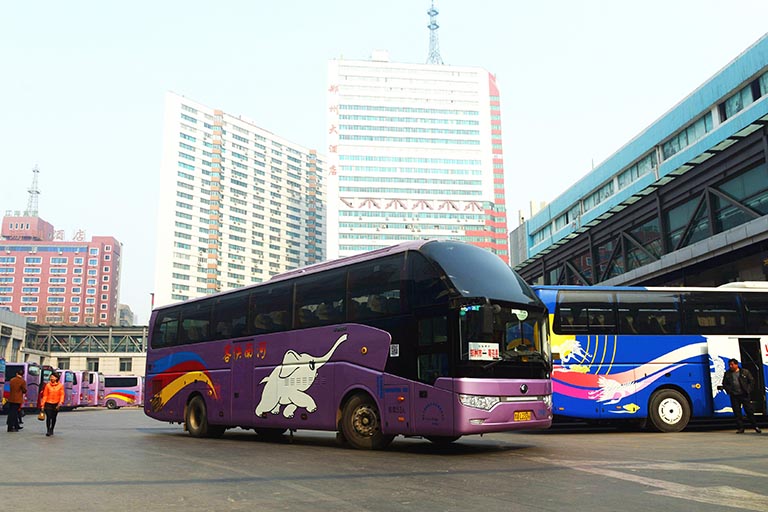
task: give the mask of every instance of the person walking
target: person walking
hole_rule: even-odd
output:
[[[735,416],[737,424],[737,433],[744,433],[743,419],[741,410],[743,405],[745,414],[750,421],[756,433],[761,433],[761,429],[758,426],[754,414],[754,410],[751,402],[750,397],[754,382],[754,378],[748,370],[740,368],[738,360],[732,358],[729,361],[729,368],[724,375],[722,385],[727,394],[729,395],[733,412]]]
[[[46,436],[53,436],[58,412],[64,400],[65,394],[63,385],[59,381],[58,373],[51,373],[49,380],[44,389],[41,401],[42,407],[46,417],[46,425],[47,429]]]
[[[18,432],[21,428],[19,421],[19,417],[20,409],[27,391],[26,383],[23,377],[23,371],[19,370],[16,374],[10,381],[9,387],[10,389],[8,401],[7,432]]]

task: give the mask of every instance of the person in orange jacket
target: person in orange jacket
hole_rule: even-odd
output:
[[[42,408],[46,416],[46,425],[47,429],[46,436],[50,436],[54,435],[54,430],[59,409],[64,402],[65,394],[63,384],[60,383],[58,374],[52,373],[49,378],[49,381],[44,388],[41,400]]]

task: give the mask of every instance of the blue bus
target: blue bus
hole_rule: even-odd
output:
[[[766,415],[766,383],[768,379],[768,283],[762,283],[762,287],[734,284],[716,288],[680,288],[541,286],[533,288],[549,310],[553,369],[553,412],[556,416],[604,422],[627,421],[664,432],[676,432],[685,428],[691,418],[727,417],[733,414],[729,399],[720,386],[730,358],[736,358],[756,379],[751,398],[757,415]]]

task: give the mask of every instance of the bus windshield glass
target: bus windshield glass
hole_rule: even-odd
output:
[[[472,305],[463,307],[459,310],[462,360],[475,361],[515,361],[519,362],[540,361],[547,361],[549,352],[546,315],[541,311],[532,311],[495,305]]]
[[[519,304],[522,299],[526,302],[522,305],[542,306],[531,288],[515,272],[509,272],[509,268],[500,258],[489,251],[480,250],[467,244],[444,242],[437,243],[432,242],[424,245],[421,251],[441,267],[457,292],[465,297],[492,297],[498,300],[514,302]]]

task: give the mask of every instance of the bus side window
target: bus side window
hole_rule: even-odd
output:
[[[291,307],[293,291],[293,285],[289,282],[257,288],[251,292],[248,302],[248,320],[246,334],[260,334],[283,331],[290,327],[290,316],[289,312]]]
[[[399,255],[352,266],[349,271],[349,288],[350,306],[349,317],[350,321],[365,320],[399,314],[401,310],[401,297],[403,256]]]
[[[417,360],[418,370],[418,380],[432,385],[437,378],[448,375],[448,355],[446,351],[447,341],[447,317],[443,316],[421,318],[418,323],[418,344],[419,354]]]
[[[409,280],[408,292],[411,306],[416,307],[438,304],[442,304],[448,301],[449,292],[448,288],[438,272],[434,268],[432,264],[422,255],[416,252],[408,252]]]
[[[768,299],[762,294],[743,293],[742,296],[746,312],[746,316],[747,334],[768,334]]]
[[[173,310],[169,312],[162,312],[158,313],[159,317],[156,321],[152,337],[152,344],[153,348],[158,348],[178,345],[178,326],[179,328],[178,310]]]

